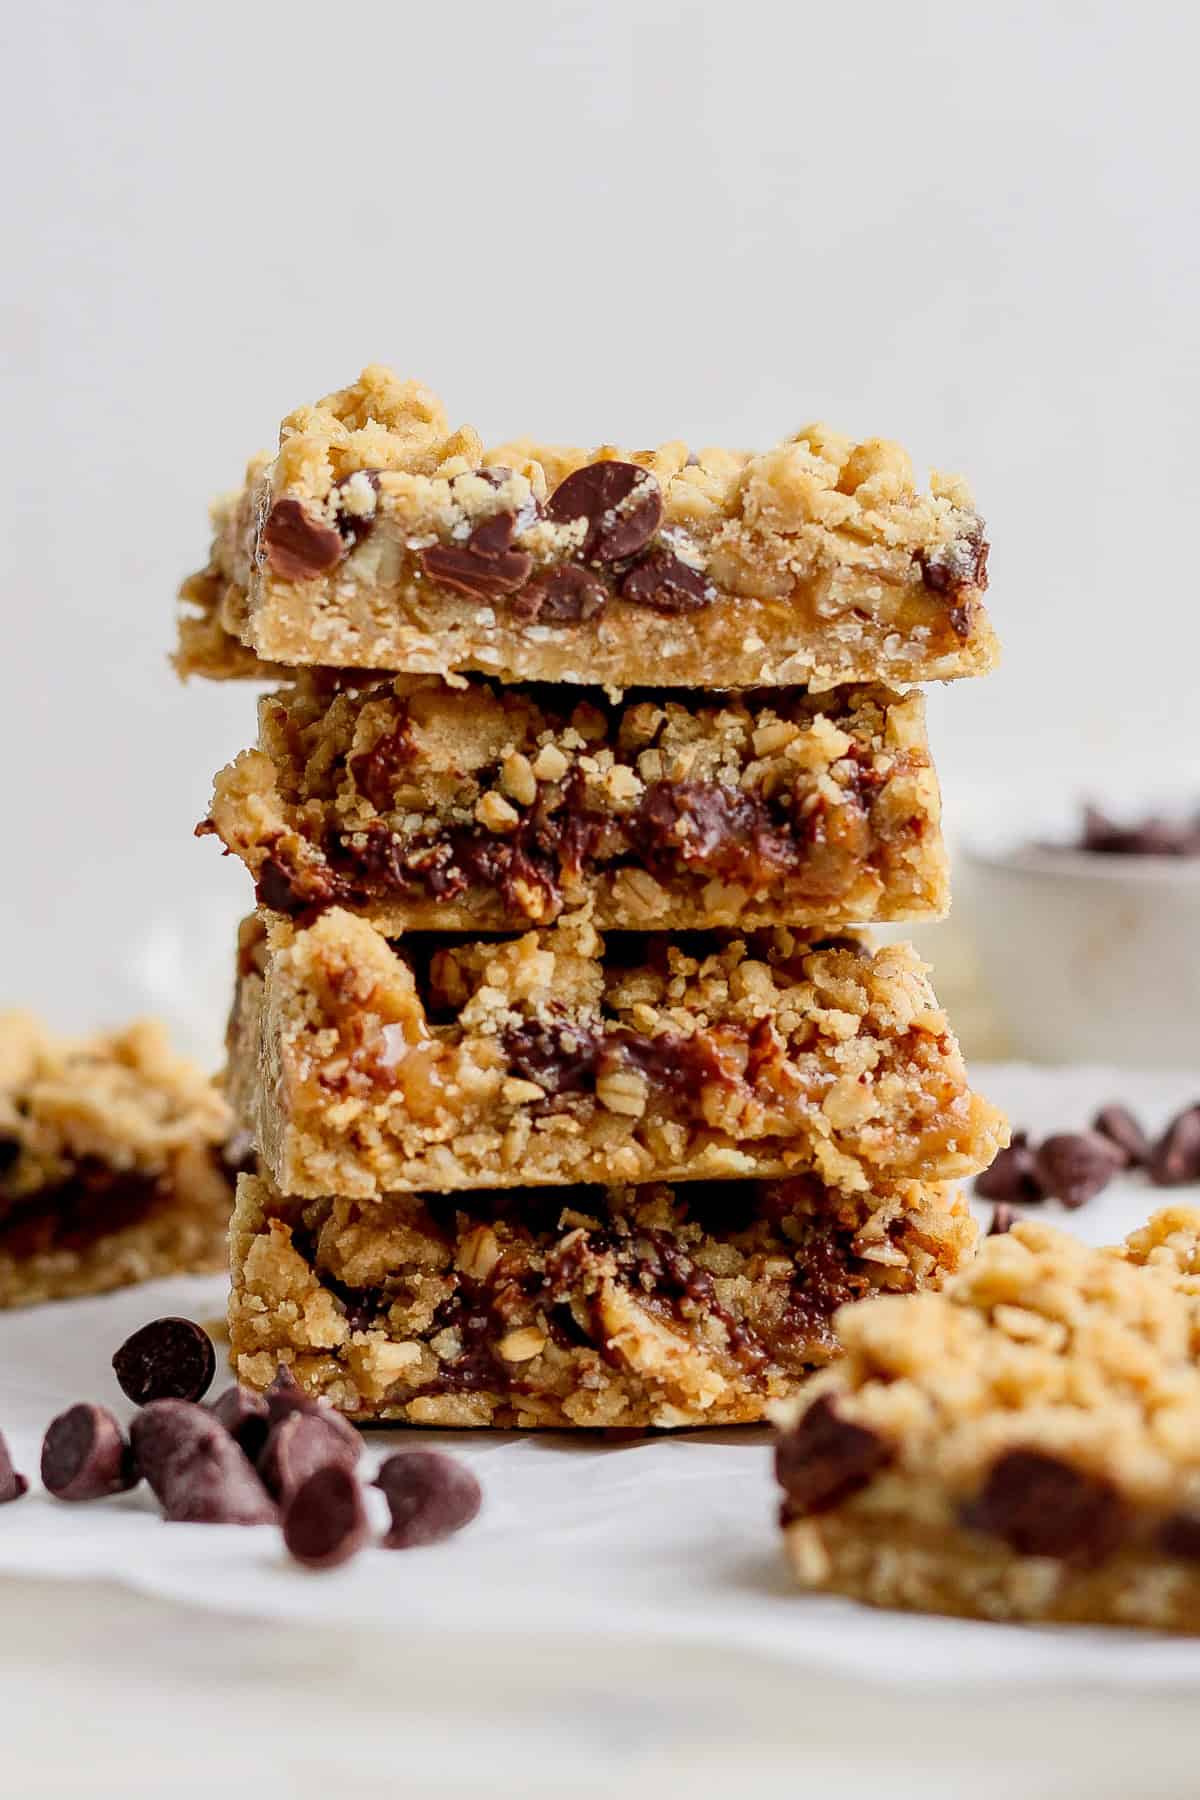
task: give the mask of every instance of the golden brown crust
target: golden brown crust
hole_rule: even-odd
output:
[[[810,685],[816,689],[856,680],[927,681],[986,672],[996,659],[997,645],[983,604],[987,550],[969,492],[957,478],[936,476],[921,494],[904,450],[879,438],[856,444],[816,424],[760,456],[705,449],[693,460],[679,442],[645,452],[562,450],[524,441],[486,452],[470,427],[453,432],[430,392],[374,366],[349,387],[285,419],[277,458],[253,461],[242,494],[218,504],[209,569],[185,594],[191,613],[177,661],[183,673],[237,674],[240,645],[267,662],[440,673],[473,670],[509,679],[596,683],[620,689],[657,679],[684,686]],[[646,600],[626,561],[589,569],[602,603],[589,617],[564,618],[531,599],[542,576],[584,555],[583,527],[538,510],[569,475],[612,461],[645,471],[661,500],[661,517],[644,555],[694,572],[690,594]],[[424,560],[434,546],[460,552],[476,529],[504,513],[517,523],[507,555],[526,560],[461,585]]]
[[[959,1195],[907,1182],[871,1195],[835,1195],[814,1181],[454,1195],[389,1195],[377,1200],[285,1200],[264,1180],[242,1177],[232,1233],[231,1347],[239,1381],[264,1388],[284,1361],[305,1387],[356,1418],[456,1426],[657,1427],[740,1423],[760,1419],[769,1400],[794,1391],[808,1369],[835,1354],[829,1319],[840,1293],[906,1290],[959,1267],[974,1241],[974,1227]]]
[[[583,915],[566,915],[556,928],[498,944],[449,938],[431,948],[408,938],[393,947],[365,921],[334,908],[305,930],[269,917],[248,930],[230,1040],[230,1098],[279,1186],[290,1194],[363,1196],[401,1189],[714,1178],[816,1171],[831,1186],[866,1191],[876,1179],[950,1180],[985,1167],[1008,1134],[1004,1119],[971,1089],[954,1040],[912,947],[820,946],[819,938],[778,931],[746,940],[718,933],[692,947],[654,935],[603,942]]]
[[[458,690],[435,677],[401,677],[364,687],[310,675],[260,701],[259,744],[217,775],[209,827],[248,866],[264,904],[307,917],[337,902],[385,930],[520,930],[587,903],[600,929],[692,929],[712,926],[819,925],[828,930],[872,920],[940,915],[948,903],[948,869],[940,831],[940,799],[925,737],[923,697],[870,687],[843,689],[819,699],[792,688],[707,697],[657,690],[613,704],[598,690],[499,687],[476,678]]]

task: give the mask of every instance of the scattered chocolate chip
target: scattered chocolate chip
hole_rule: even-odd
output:
[[[1001,1538],[1020,1555],[1053,1557],[1082,1564],[1097,1564],[1120,1545],[1128,1527],[1125,1506],[1115,1488],[1107,1480],[1080,1472],[1055,1457],[1038,1451],[1017,1449],[1004,1453],[993,1465],[978,1496],[961,1509],[965,1525]]]
[[[533,561],[527,552],[510,550],[494,555],[468,545],[463,546],[435,545],[420,551],[419,563],[426,576],[472,599],[492,600],[513,592],[523,586],[532,571]]]
[[[988,1237],[1007,1234],[1018,1220],[1020,1216],[1009,1202],[999,1201],[994,1206],[987,1234]]]
[[[469,1524],[479,1512],[483,1496],[477,1479],[462,1463],[440,1452],[419,1450],[400,1453],[387,1458],[379,1470],[374,1483],[385,1495],[391,1514],[391,1526],[382,1543],[386,1549],[404,1549],[434,1544]]]
[[[338,530],[312,518],[297,499],[284,497],[275,501],[262,528],[261,537],[267,560],[273,572],[286,580],[306,581],[326,573],[340,562],[346,553],[346,544]]]
[[[1173,1119],[1153,1147],[1147,1160],[1147,1173],[1154,1184],[1160,1186],[1174,1186],[1200,1180],[1200,1102],[1186,1108]]]
[[[529,623],[573,623],[589,619],[597,615],[607,603],[609,591],[603,580],[592,571],[578,564],[568,563],[549,567],[534,575],[513,599],[512,610],[515,617]]]
[[[280,1364],[274,1379],[265,1392],[265,1399],[271,1424],[275,1425],[294,1412],[317,1416],[327,1424],[349,1445],[353,1447],[356,1457],[361,1448],[361,1440],[354,1426],[326,1402],[312,1396],[296,1381],[287,1366]]]
[[[982,1197],[999,1201],[1035,1203],[1046,1197],[1037,1175],[1035,1153],[1025,1132],[1015,1132],[1009,1145],[998,1153],[991,1165],[976,1178],[974,1191]]]
[[[245,1525],[272,1522],[278,1518],[277,1508],[256,1472],[236,1442],[207,1409],[186,1400],[164,1399],[151,1402],[133,1419],[130,1434],[135,1466],[148,1482],[169,1521]]]
[[[233,1385],[208,1406],[211,1413],[237,1443],[252,1463],[256,1462],[266,1442],[270,1428],[267,1402],[263,1395],[240,1385]]]
[[[1058,1199],[1065,1207],[1076,1209],[1087,1203],[1109,1184],[1120,1165],[1120,1153],[1107,1139],[1094,1132],[1054,1134],[1043,1141],[1036,1152],[1035,1165],[1037,1179],[1046,1197]]]
[[[1150,815],[1130,825],[1119,824],[1093,804],[1084,808],[1082,834],[1073,847],[1095,854],[1110,855],[1186,857],[1200,855],[1200,818],[1172,821],[1157,815]]]
[[[369,1524],[359,1484],[352,1472],[340,1464],[327,1464],[316,1469],[298,1487],[287,1504],[283,1520],[283,1538],[290,1555],[311,1569],[330,1568],[345,1563],[363,1547],[369,1536]]]
[[[842,1417],[830,1396],[822,1396],[811,1404],[795,1425],[780,1437],[775,1452],[775,1474],[786,1494],[785,1515],[796,1517],[827,1510],[867,1485],[871,1478],[892,1460],[893,1452],[876,1432]]]
[[[701,571],[694,568],[666,549],[658,548],[649,552],[622,577],[617,589],[624,600],[649,606],[661,612],[676,614],[694,611],[711,604],[716,597],[715,590]]]
[[[1158,1546],[1165,1554],[1189,1561],[1200,1561],[1200,1516],[1193,1512],[1180,1511],[1169,1516],[1162,1524],[1158,1533]]]
[[[1112,1103],[1101,1108],[1092,1120],[1092,1130],[1113,1145],[1121,1153],[1123,1166],[1130,1167],[1142,1166],[1148,1158],[1150,1147],[1148,1136],[1132,1111],[1119,1103]]]
[[[115,1353],[111,1362],[122,1390],[137,1406],[161,1399],[199,1400],[211,1385],[216,1369],[215,1348],[207,1335],[196,1323],[180,1317],[167,1317],[150,1322],[132,1335]]]
[[[0,1433],[0,1505],[19,1499],[28,1491],[28,1480],[14,1469],[6,1441]]]
[[[47,1429],[42,1446],[40,1472],[44,1487],[59,1499],[72,1502],[92,1500],[130,1489],[139,1479],[129,1446],[114,1416],[101,1406],[79,1403],[55,1418]]]
[[[567,524],[582,518],[588,525],[578,555],[585,561],[610,562],[633,556],[649,542],[662,518],[662,494],[655,475],[633,463],[604,461],[586,465],[567,477],[552,494],[546,506],[547,517],[556,524]]]
[[[284,1506],[312,1473],[333,1463],[351,1470],[361,1455],[361,1442],[355,1433],[349,1441],[340,1428],[344,1422],[332,1413],[292,1411],[272,1425],[257,1464],[258,1473],[268,1491]]]

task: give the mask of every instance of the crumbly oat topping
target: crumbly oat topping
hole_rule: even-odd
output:
[[[283,1360],[306,1388],[354,1416],[446,1425],[672,1426],[750,1421],[836,1350],[828,1322],[839,1301],[851,1294],[912,1288],[957,1267],[969,1252],[975,1230],[958,1196],[907,1182],[867,1195],[836,1194],[811,1179],[766,1183],[698,1183],[627,1190],[571,1189],[306,1201],[284,1199],[264,1180],[242,1177],[234,1226],[230,1336],[239,1380],[263,1387]]]
[[[351,386],[284,420],[277,457],[254,459],[239,499],[218,504],[209,590],[189,584],[187,625],[178,663],[184,672],[234,673],[218,656],[220,631],[270,661],[441,672],[471,668],[504,676],[633,684],[665,669],[682,685],[847,681],[877,676],[906,681],[982,672],[995,657],[994,639],[982,605],[988,549],[969,492],[957,478],[936,475],[921,493],[905,452],[880,438],[856,444],[814,424],[761,456],[703,449],[694,460],[679,442],[648,451],[562,449],[523,440],[488,452],[470,427],[453,431],[429,390],[372,366]]]
[[[500,687],[475,678],[464,692],[432,677],[401,677],[364,687],[311,675],[260,701],[260,742],[218,775],[208,825],[254,874],[261,904],[307,917],[334,903],[360,911],[385,930],[519,926],[549,922],[565,907],[588,903],[600,926],[637,928],[769,923],[840,923],[941,912],[947,899],[947,868],[939,827],[939,795],[925,737],[923,699],[878,688],[849,688],[819,699],[791,689],[696,698],[659,689],[612,703],[599,691]]]
[[[365,921],[334,908],[305,930],[277,919],[263,943],[249,930],[230,1040],[230,1095],[276,1179],[288,1193],[364,1195],[399,1188],[763,1174],[815,1169],[831,1185],[862,1191],[878,1178],[951,1179],[985,1165],[1007,1133],[1004,1121],[969,1087],[959,1051],[911,946],[879,948],[785,931],[698,939],[600,937],[584,914],[566,915],[556,928],[501,942],[404,939],[392,946]],[[607,1089],[604,1078],[633,1072],[645,1081]]]

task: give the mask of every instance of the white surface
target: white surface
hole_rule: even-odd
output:
[[[0,432],[0,586],[6,611],[0,756],[8,818],[0,895],[0,992],[48,1007],[63,1026],[117,1013],[104,971],[138,949],[148,919],[189,900],[199,925],[192,952],[227,957],[230,927],[248,892],[242,871],[190,836],[216,768],[251,739],[253,706],[244,688],[176,690],[164,667],[174,584],[206,552],[205,503],[275,431],[281,414],[378,358],[420,375],[487,434],[766,443],[817,414],[852,432],[890,434],[973,479],[994,538],[992,601],[1007,653],[999,676],[934,695],[933,741],[955,813],[1025,814],[1042,788],[1200,786],[1193,694],[1200,625],[1192,558],[1200,294],[1194,184],[1200,129],[1194,94],[1200,12],[1169,0],[1065,5],[868,0],[857,6],[622,0],[420,6],[361,0],[346,15],[312,0],[214,0],[195,8],[136,0],[47,0],[7,11],[4,49],[15,78],[0,120],[7,165],[4,431]]]
[[[158,1599],[230,1615],[231,1648],[245,1618],[322,1630],[391,1631],[444,1665],[479,1657],[568,1658],[574,1677],[635,1708],[640,1696],[621,1675],[623,1657],[717,1658],[731,1698],[753,1687],[763,1667],[829,1682],[937,1692],[943,1704],[993,1688],[1105,1685],[1147,1698],[1200,1683],[1200,1643],[1094,1630],[1035,1630],[885,1614],[794,1592],[781,1564],[765,1433],[731,1431],[612,1442],[563,1434],[371,1433],[368,1459],[400,1444],[438,1443],[469,1460],[483,1483],[487,1502],[478,1523],[442,1547],[408,1554],[368,1552],[342,1570],[312,1577],[288,1563],[274,1530],[162,1525],[144,1491],[92,1506],[65,1507],[39,1491],[0,1512],[0,1573],[117,1582]],[[33,1473],[42,1430],[52,1415],[77,1398],[95,1398],[129,1415],[107,1365],[112,1351],[135,1326],[168,1309],[208,1318],[221,1307],[220,1280],[180,1280],[97,1300],[0,1317],[0,1416],[18,1465]],[[1157,1130],[1173,1109],[1197,1097],[1200,1078],[1091,1071],[1045,1073],[1012,1067],[983,1072],[981,1084],[1035,1133],[1084,1125],[1101,1102],[1122,1096]],[[1092,1242],[1114,1241],[1166,1199],[1200,1201],[1200,1190],[1163,1194],[1126,1180],[1074,1215],[1043,1209]]]

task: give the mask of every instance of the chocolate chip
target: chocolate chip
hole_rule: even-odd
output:
[[[133,1420],[130,1435],[135,1464],[155,1494],[168,1521],[248,1525],[276,1521],[278,1510],[251,1464],[232,1437],[206,1408],[184,1400],[166,1399],[150,1402]]]
[[[556,623],[573,623],[589,619],[597,615],[607,603],[609,591],[602,579],[592,571],[578,564],[568,563],[550,567],[533,576],[513,599],[512,606],[513,615],[525,622]]]
[[[396,1454],[386,1459],[379,1470],[374,1483],[385,1495],[391,1514],[391,1526],[382,1543],[386,1549],[404,1549],[437,1543],[470,1523],[479,1512],[483,1496],[477,1479],[463,1464],[440,1452],[420,1450]]]
[[[264,1394],[271,1425],[276,1424],[294,1412],[317,1416],[331,1427],[348,1445],[353,1446],[356,1457],[361,1448],[361,1440],[353,1425],[327,1403],[310,1395],[295,1379],[286,1365],[279,1365],[275,1377]]]
[[[344,1422],[332,1413],[292,1411],[272,1425],[257,1464],[258,1473],[268,1491],[285,1506],[311,1474],[333,1463],[351,1470],[361,1454],[361,1442],[355,1432],[349,1441],[340,1429]]]
[[[1158,1546],[1167,1555],[1190,1561],[1200,1561],[1200,1516],[1193,1512],[1179,1511],[1169,1516],[1160,1526],[1157,1536]]]
[[[930,553],[920,549],[916,553],[916,560],[921,571],[923,583],[930,591],[956,598],[964,588],[971,587],[986,591],[989,545],[983,534],[983,520],[977,520],[971,531],[948,546]],[[963,627],[952,618],[951,622],[959,635],[964,635]]]
[[[648,784],[627,827],[652,864],[665,860],[742,885],[755,892],[769,888],[804,859],[797,839],[778,826],[761,800],[734,786],[717,781],[662,781]]]
[[[237,1443],[251,1461],[256,1462],[266,1442],[270,1427],[267,1403],[263,1395],[239,1385],[233,1385],[208,1406],[211,1413]]]
[[[872,1430],[842,1417],[830,1396],[822,1396],[811,1404],[796,1424],[778,1439],[775,1456],[775,1474],[786,1493],[785,1516],[797,1517],[825,1510],[852,1496],[893,1459],[892,1449]]]
[[[55,1418],[47,1429],[42,1446],[40,1471],[43,1485],[59,1499],[72,1502],[92,1500],[130,1489],[139,1479],[128,1444],[114,1416],[101,1406],[79,1403]]]
[[[1073,1209],[1083,1206],[1108,1185],[1120,1165],[1120,1154],[1108,1139],[1094,1132],[1054,1134],[1043,1141],[1036,1153],[1035,1164],[1037,1180],[1046,1196],[1058,1199],[1064,1206]]]
[[[346,1562],[364,1546],[369,1536],[369,1524],[359,1484],[352,1472],[339,1464],[327,1464],[313,1471],[296,1490],[286,1508],[283,1521],[284,1544],[293,1557],[310,1568],[331,1568]]]
[[[1053,1557],[1083,1564],[1097,1564],[1120,1544],[1128,1529],[1125,1508],[1115,1488],[1105,1479],[1082,1473],[1053,1456],[1034,1450],[1014,1449],[1003,1454],[992,1467],[978,1496],[962,1508],[963,1522],[972,1528],[1001,1538],[1020,1555]]]
[[[1200,855],[1200,820],[1174,821],[1153,814],[1129,825],[1119,824],[1094,805],[1085,806],[1082,833],[1075,847],[1096,854],[1113,855],[1186,857]]]
[[[1020,1216],[1008,1202],[997,1202],[994,1206],[987,1234],[988,1237],[1007,1234],[1018,1220]]]
[[[999,1152],[991,1164],[975,1181],[975,1192],[982,1197],[999,1201],[1033,1203],[1041,1201],[1045,1196],[1037,1174],[1035,1153],[1025,1132],[1013,1133],[1011,1144]]]
[[[312,518],[297,499],[285,496],[275,501],[262,528],[261,539],[271,569],[285,580],[306,581],[326,573],[340,562],[346,553],[346,545],[339,531]]]
[[[496,555],[468,546],[435,545],[421,551],[419,555],[420,566],[427,577],[473,599],[489,600],[499,598],[522,587],[530,575],[533,565],[532,559],[526,552],[511,550]]]
[[[132,1335],[115,1353],[111,1362],[123,1392],[138,1405],[162,1399],[199,1400],[211,1385],[216,1367],[215,1348],[205,1332],[193,1322],[180,1317],[167,1317],[150,1322]]]
[[[14,1469],[7,1443],[0,1433],[0,1505],[21,1498],[28,1491],[28,1480]]]
[[[603,461],[581,467],[561,483],[548,500],[546,514],[552,522],[562,525],[584,518],[588,526],[578,554],[585,561],[610,562],[633,556],[650,541],[662,517],[662,492],[653,474],[637,465],[618,461]]]
[[[540,1086],[549,1094],[586,1091],[592,1084],[605,1047],[603,1033],[563,1022],[533,1019],[505,1029],[502,1040],[511,1067],[515,1074]]]
[[[666,549],[659,548],[649,552],[622,577],[617,589],[624,600],[649,606],[661,612],[676,614],[694,611],[711,604],[717,593],[703,573],[686,563]]]
[[[1117,1102],[1100,1108],[1092,1122],[1092,1130],[1110,1142],[1121,1154],[1124,1166],[1141,1166],[1146,1162],[1151,1147],[1148,1136],[1131,1110]]]
[[[1200,1180],[1200,1103],[1187,1107],[1173,1119],[1151,1151],[1146,1167],[1151,1181],[1157,1186],[1176,1186]]]

